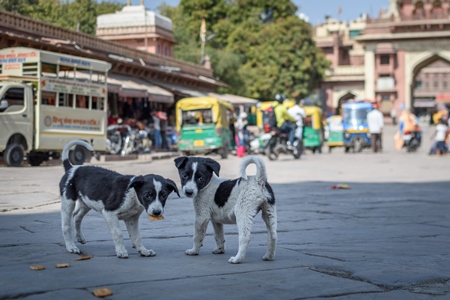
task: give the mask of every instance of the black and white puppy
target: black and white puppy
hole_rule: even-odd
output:
[[[223,224],[237,224],[239,236],[239,246],[238,253],[229,259],[229,263],[239,263],[243,261],[250,241],[250,235],[254,217],[262,210],[262,218],[266,224],[268,235],[268,249],[262,260],[273,260],[275,256],[277,233],[277,219],[274,193],[267,181],[266,169],[264,163],[260,158],[253,156],[246,157],[241,164],[241,178],[230,180],[219,178],[220,164],[213,159],[200,157],[189,157],[183,156],[174,160],[179,173],[183,193],[188,197],[193,199],[195,214],[194,248],[186,250],[186,255],[198,255],[204,239],[209,221],[213,223],[214,235],[217,246],[213,251],[214,255],[224,253],[224,235]],[[246,171],[247,166],[252,163],[256,164],[256,176],[247,176]]]
[[[84,216],[92,209],[102,214],[108,224],[115,246],[116,255],[120,258],[128,258],[128,253],[124,245],[123,236],[119,224],[119,220],[124,220],[133,246],[143,256],[153,256],[157,254],[152,250],[148,250],[143,246],[138,223],[139,217],[143,211],[153,216],[163,216],[164,208],[168,195],[174,191],[180,197],[176,184],[172,180],[163,178],[162,176],[150,174],[141,176],[123,175],[113,171],[94,166],[72,166],[68,158],[70,148],[76,145],[84,146],[90,151],[94,151],[89,143],[79,140],[75,140],[68,143],[63,150],[62,159],[65,173],[60,182],[61,208],[62,230],[67,250],[72,253],[80,253],[73,240],[72,223],[75,222],[75,232],[77,241],[84,244],[86,240],[81,230],[81,223]],[[75,205],[78,199],[78,206]]]

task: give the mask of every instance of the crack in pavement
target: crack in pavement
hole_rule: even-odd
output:
[[[380,288],[385,292],[396,290],[406,290],[412,293],[429,295],[436,296],[440,296],[445,295],[450,292],[450,278],[439,278],[418,282],[408,285],[393,286],[381,284],[376,284],[366,279],[357,276],[353,276],[353,272],[347,270],[335,268],[323,267],[307,267],[307,269],[331,276],[347,279],[358,281],[370,284]],[[340,295],[328,295],[325,297],[335,297]]]

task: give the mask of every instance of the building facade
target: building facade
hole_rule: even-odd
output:
[[[330,113],[339,113],[341,102],[352,98],[376,100],[380,102],[382,111],[387,114],[393,109],[398,110],[405,108],[410,109],[418,115],[427,114],[439,104],[450,105],[450,0],[389,0],[389,10],[380,12],[377,18],[372,19],[366,16],[349,23],[329,19],[315,29],[315,38],[318,45],[332,62],[327,78],[321,83],[321,94],[324,100],[325,109]]]
[[[140,5],[132,6],[128,0],[127,5],[122,10],[112,14],[105,14],[97,17],[96,36],[105,40],[111,41],[144,51],[169,57],[173,57],[173,47],[176,43],[173,36],[172,21],[168,18],[146,9],[143,0],[140,1]]]

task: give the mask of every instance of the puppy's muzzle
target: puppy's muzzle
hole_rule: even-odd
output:
[[[184,192],[187,197],[193,197],[194,193],[195,192],[191,189],[185,189],[185,190]]]
[[[153,217],[154,216],[158,216],[161,215],[162,211],[158,209],[154,209],[152,212]]]

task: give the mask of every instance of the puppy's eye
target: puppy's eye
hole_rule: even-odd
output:
[[[201,175],[199,178],[198,176],[198,181],[201,182],[203,182],[204,179]]]
[[[188,177],[187,173],[183,173],[182,176],[183,179],[189,178]]]
[[[163,191],[162,192],[161,191],[159,195],[161,199],[165,199],[167,197],[167,193]]]

